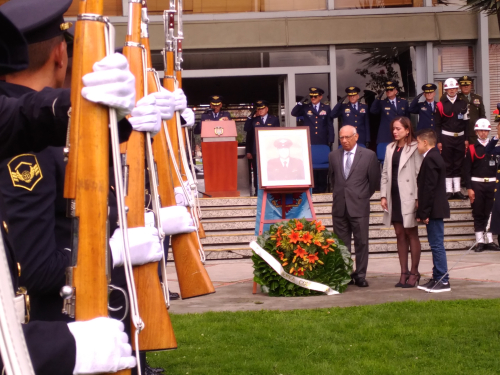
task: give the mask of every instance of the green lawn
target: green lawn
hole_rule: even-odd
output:
[[[202,314],[171,315],[179,348],[174,351],[147,354],[149,363],[153,367],[164,367],[167,374],[284,374],[500,374],[500,299],[486,300],[412,302],[392,303],[370,306],[310,310],[206,313]]]

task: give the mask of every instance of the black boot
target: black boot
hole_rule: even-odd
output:
[[[468,197],[464,195],[460,192],[456,192],[455,194],[454,192],[454,197],[455,199],[464,200],[468,199]]]
[[[477,243],[477,244],[474,251],[477,252],[483,252],[485,250],[484,247],[484,243]]]
[[[453,199],[454,195],[453,193],[447,192],[446,195],[448,200],[449,200]]]

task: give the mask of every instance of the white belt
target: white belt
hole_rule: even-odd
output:
[[[442,130],[441,133],[445,135],[456,137],[464,135],[464,131],[463,131],[459,133],[450,132]]]
[[[471,181],[482,182],[496,182],[496,178],[495,177],[487,178],[471,177]]]

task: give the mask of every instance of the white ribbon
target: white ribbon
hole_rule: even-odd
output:
[[[254,241],[250,242],[250,246],[254,252],[258,255],[282,277],[291,282],[295,284],[304,288],[317,291],[326,293],[327,295],[331,295],[340,294],[339,292],[332,289],[328,286],[320,283],[308,280],[294,276],[286,272],[285,271],[277,259],[276,259]]]

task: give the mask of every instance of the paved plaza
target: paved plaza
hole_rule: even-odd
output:
[[[344,294],[329,296],[299,297],[270,297],[260,292],[260,285],[257,294],[252,294],[253,267],[251,259],[231,260],[219,260],[207,261],[206,268],[216,289],[215,294],[184,300],[171,301],[170,312],[175,314],[196,313],[211,311],[238,311],[267,309],[272,310],[286,310],[353,306],[412,300],[419,301],[482,298],[500,298],[500,252],[490,252],[476,253],[472,251],[465,255],[465,251],[448,251],[448,268],[459,262],[451,272],[452,291],[444,293],[426,293],[416,288],[408,289],[395,288],[394,284],[398,282],[400,270],[398,258],[396,254],[384,255],[370,254],[367,279],[370,284],[369,288],[360,288],[356,286],[349,286]],[[421,283],[432,275],[432,258],[430,253],[423,253],[419,269],[422,276]],[[169,262],[168,269],[169,288],[177,293],[179,289],[173,262]]]

